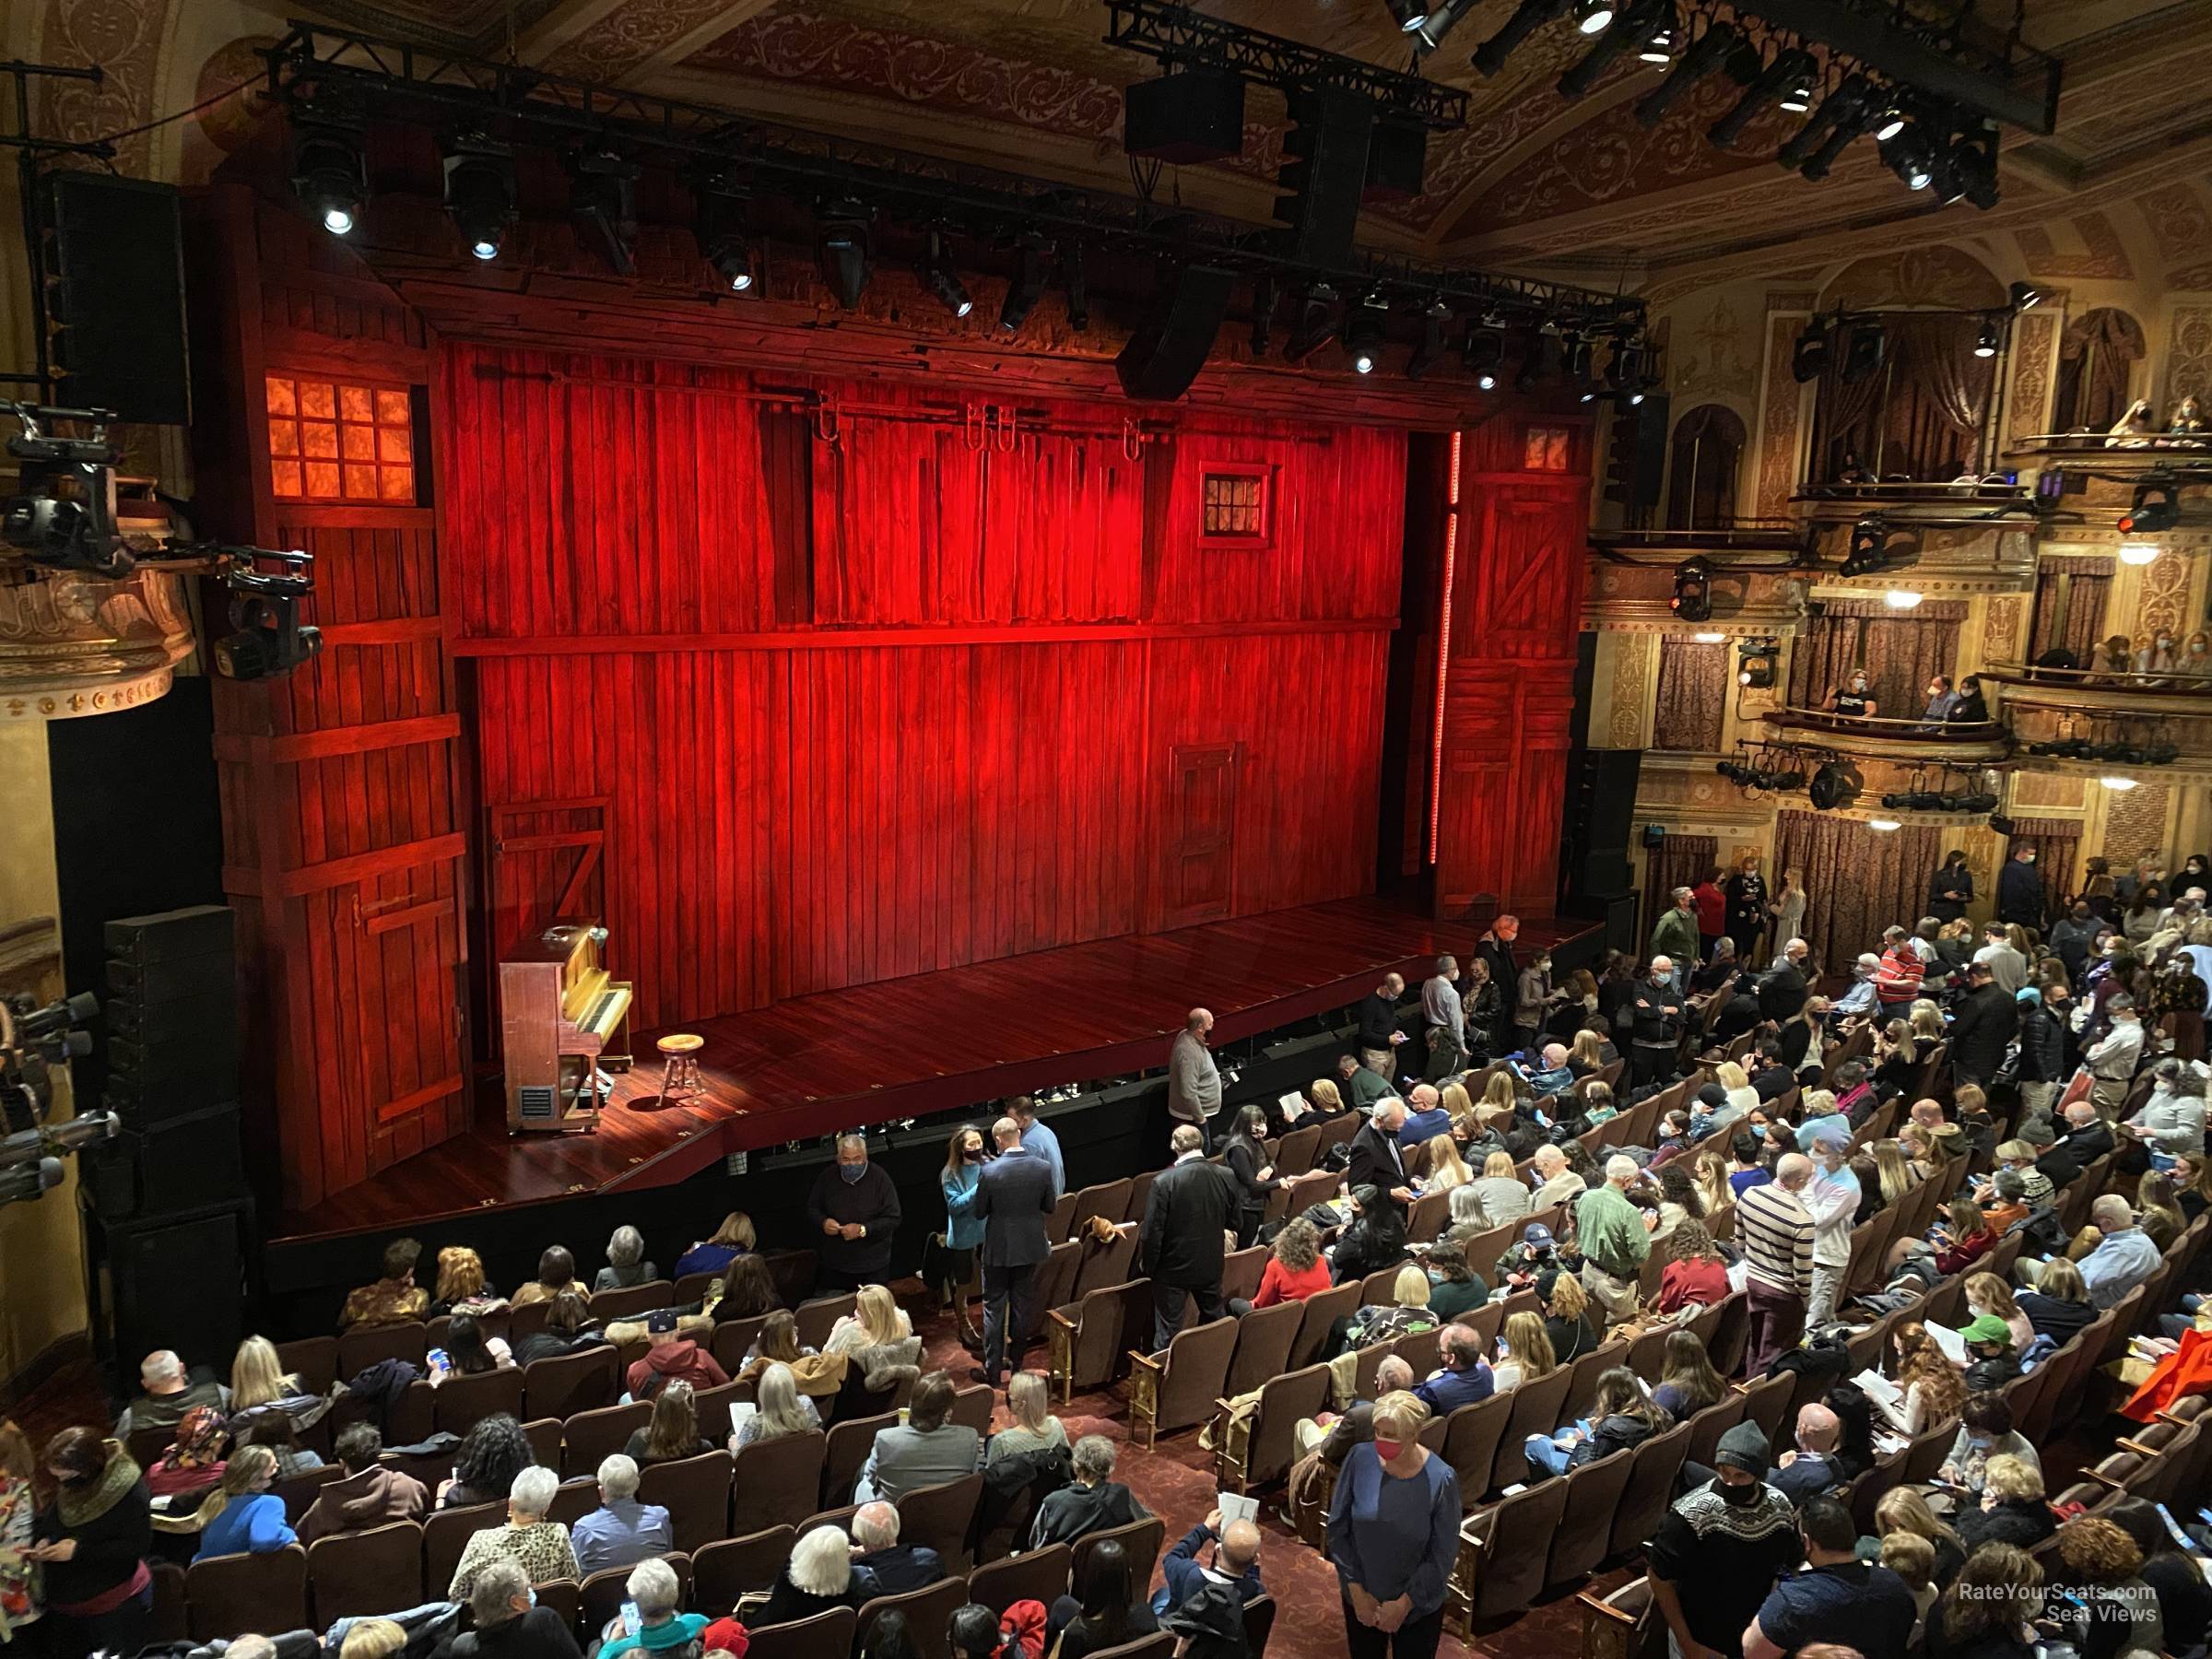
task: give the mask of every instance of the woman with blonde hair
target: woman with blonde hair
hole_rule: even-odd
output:
[[[1872,1144],[1871,1154],[1878,1174],[1880,1201],[1885,1207],[1899,1203],[1920,1184],[1921,1178],[1899,1140],[1886,1137]]]
[[[1571,1046],[1568,1064],[1570,1071],[1575,1078],[1590,1076],[1603,1070],[1606,1064],[1597,1032],[1585,1027],[1576,1032]]]
[[[1919,1321],[1907,1321],[1899,1326],[1892,1338],[1897,1363],[1893,1380],[1900,1396],[1896,1406],[1882,1404],[1880,1408],[1897,1431],[1911,1437],[1957,1415],[1969,1394],[1959,1367],[1953,1366]]]
[[[1006,1400],[1014,1423],[990,1435],[986,1449],[986,1465],[1012,1455],[1041,1452],[1070,1445],[1064,1423],[1050,1411],[1049,1382],[1044,1373],[1033,1370],[1015,1372],[1007,1386]]]
[[[1518,1092],[1510,1070],[1501,1069],[1490,1075],[1478,1105],[1484,1109],[1497,1108],[1511,1113],[1518,1110]]]
[[[1946,1034],[1942,1013],[1936,1004],[1925,999],[1918,999],[1911,1005],[1909,1026],[1912,1035],[1917,1040],[1934,1042],[1942,1041]]]
[[[1364,1306],[1347,1318],[1341,1343],[1334,1351],[1339,1353],[1435,1328],[1439,1322],[1430,1308],[1430,1286],[1426,1270],[1409,1262],[1399,1268],[1393,1283],[1391,1303]]]
[[[757,1250],[757,1231],[747,1214],[739,1209],[727,1212],[715,1231],[707,1240],[697,1241],[676,1261],[671,1272],[677,1279],[694,1273],[722,1273],[737,1255]]]
[[[1453,1123],[1472,1115],[1476,1105],[1463,1078],[1455,1078],[1442,1086],[1440,1094],[1440,1107]]]
[[[731,1453],[758,1442],[822,1429],[821,1419],[812,1399],[797,1392],[794,1373],[787,1364],[771,1361],[763,1370],[756,1386],[756,1409],[730,1437]],[[679,1383],[671,1387],[688,1387]]]
[[[1689,1159],[1688,1171],[1704,1206],[1705,1216],[1712,1217],[1724,1206],[1733,1203],[1735,1195],[1729,1180],[1730,1170],[1727,1155],[1722,1145],[1707,1145]],[[1726,1142],[1728,1135],[1715,1137],[1721,1142]]]
[[[1986,1315],[2003,1320],[2009,1329],[2015,1354],[2023,1353],[2034,1339],[2034,1327],[2018,1305],[2012,1287],[2003,1277],[1986,1270],[1971,1273],[1964,1281],[1963,1294],[1970,1319]]]
[[[891,1292],[881,1284],[864,1284],[857,1292],[854,1312],[838,1319],[823,1347],[824,1357],[853,1352],[864,1348],[883,1347],[905,1340],[912,1335],[910,1317],[899,1308]]]
[[[1979,1507],[1961,1510],[1955,1524],[1961,1544],[1971,1555],[1986,1543],[2003,1543],[2030,1550],[2056,1531],[2056,1522],[2049,1508],[2041,1469],[2018,1456],[2001,1454],[1990,1457],[1985,1466]]]
[[[229,1403],[233,1415],[305,1394],[306,1389],[298,1378],[284,1373],[275,1345],[258,1335],[245,1337],[235,1353],[230,1382],[231,1394]]]
[[[1346,1110],[1338,1086],[1332,1078],[1319,1078],[1311,1083],[1305,1091],[1311,1105],[1311,1114],[1320,1118],[1331,1118],[1341,1115]]]
[[[1542,1315],[1533,1311],[1524,1310],[1507,1316],[1499,1343],[1500,1359],[1493,1367],[1494,1391],[1501,1393],[1523,1382],[1539,1380],[1559,1369]]]
[[[488,1283],[482,1260],[473,1248],[453,1244],[440,1250],[437,1258],[437,1280],[429,1310],[432,1318],[462,1312],[478,1314],[504,1310],[509,1304]]]
[[[1747,1116],[1760,1106],[1762,1102],[1740,1063],[1732,1059],[1723,1061],[1715,1069],[1715,1079],[1726,1094],[1726,1105],[1739,1115]]]
[[[1513,1158],[1503,1150],[1493,1150],[1486,1156],[1481,1175],[1471,1182],[1482,1225],[1490,1229],[1520,1220],[1531,1212],[1533,1201],[1529,1186],[1517,1175]]]
[[[1329,1507],[1326,1550],[1342,1586],[1346,1625],[1354,1651],[1379,1659],[1386,1652],[1410,1659],[1436,1653],[1446,1608],[1447,1581],[1459,1546],[1460,1494],[1453,1467],[1421,1445],[1418,1437],[1431,1414],[1420,1398],[1402,1389],[1385,1394],[1371,1407],[1372,1440],[1354,1445],[1345,1459]]]
[[[1935,1513],[1920,1490],[1913,1487],[1900,1485],[1888,1491],[1877,1504],[1874,1531],[1878,1537],[1902,1532],[1925,1540],[1933,1548],[1935,1557],[1932,1579],[1938,1587],[1947,1585],[1963,1564],[1967,1555],[1954,1528]]]
[[[226,1555],[272,1553],[298,1541],[293,1528],[287,1523],[285,1502],[269,1492],[277,1476],[277,1457],[267,1446],[247,1445],[233,1452],[225,1464],[223,1476],[186,1524],[200,1532],[201,1539],[194,1561]]]
[[[1576,1276],[1562,1269],[1552,1269],[1552,1282],[1547,1288],[1539,1277],[1537,1290],[1546,1309],[1546,1331],[1559,1363],[1568,1363],[1602,1347],[1602,1332],[1589,1315],[1589,1298]]]
[[[404,1651],[407,1641],[406,1629],[395,1620],[382,1618],[357,1618],[348,1624],[335,1659],[389,1659]]]
[[[1467,1183],[1474,1179],[1451,1134],[1439,1134],[1429,1141],[1429,1170],[1422,1185],[1423,1195],[1439,1192],[1446,1192]]]

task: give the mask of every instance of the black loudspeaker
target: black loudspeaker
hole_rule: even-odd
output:
[[[1634,896],[1633,872],[1628,858],[1641,755],[1640,750],[1584,749],[1571,753],[1561,834],[1561,889],[1563,901],[1578,905]]]
[[[86,1165],[86,1184],[92,1208],[105,1220],[182,1214],[221,1201],[245,1199],[247,1191],[237,1106],[226,1103],[206,1111],[182,1115],[146,1129],[126,1128]]]
[[[1319,86],[1293,92],[1288,100],[1292,126],[1285,136],[1274,218],[1287,227],[1282,248],[1287,257],[1298,263],[1337,265],[1347,262],[1353,243],[1361,201],[1369,183],[1369,157],[1376,123],[1376,105],[1365,96],[1340,88]]]
[[[1424,184],[1427,127],[1417,122],[1378,120],[1373,130],[1368,159],[1363,200],[1370,203],[1409,200],[1420,194]]]
[[[182,1215],[121,1222],[101,1221],[96,1230],[104,1253],[114,1355],[126,1371],[148,1351],[174,1348],[187,1363],[213,1366],[225,1373],[246,1328],[251,1211],[244,1204],[223,1204]]]
[[[1124,91],[1124,143],[1126,153],[1177,165],[1196,164],[1237,157],[1242,150],[1245,89],[1241,76],[1231,71],[1194,69],[1130,85]]]
[[[175,1119],[221,1109],[231,1114],[227,1131],[210,1123],[204,1131],[237,1139],[236,1105],[239,1097],[240,1032],[236,998],[232,911],[223,906],[199,906],[109,922],[104,932],[108,991],[107,1100],[130,1130],[144,1131]]]
[[[1171,401],[1182,395],[1202,368],[1226,316],[1233,277],[1228,270],[1188,264],[1176,274],[1174,288],[1147,322],[1133,335],[1116,359],[1117,372],[1127,396],[1142,401]]]
[[[52,242],[50,312],[56,329],[53,343],[61,404],[74,407],[113,409],[125,421],[182,425],[190,420],[179,192],[171,186],[89,171],[62,171],[51,175],[48,206]]]
[[[1618,406],[1614,414],[1609,442],[1605,500],[1634,510],[1649,510],[1658,507],[1667,449],[1669,400],[1665,394],[1648,394],[1641,405]]]

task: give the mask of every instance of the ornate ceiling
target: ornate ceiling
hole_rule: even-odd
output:
[[[2006,134],[2000,207],[1940,209],[1902,188],[1864,140],[1819,183],[1783,171],[1771,159],[1789,119],[1771,112],[1725,152],[1703,135],[1733,91],[1711,82],[1649,133],[1629,112],[1657,71],[1624,62],[1577,103],[1562,99],[1553,83],[1583,45],[1564,21],[1540,29],[1492,80],[1474,72],[1468,54],[1510,13],[1514,0],[1482,0],[1424,70],[1471,93],[1468,127],[1431,139],[1424,194],[1367,210],[1363,239],[1501,268],[1660,290],[1727,276],[1782,275],[1902,241],[2010,231],[2053,278],[2104,273],[2127,261],[2112,218],[2124,206],[2156,231],[2168,267],[2201,278],[2212,271],[2205,233],[2212,200],[2188,181],[2212,173],[2212,34],[2204,0],[2024,0],[2024,35],[2067,65],[2056,135]],[[1105,44],[1102,0],[324,0],[332,20],[502,53],[560,71],[737,107],[770,119],[1124,190],[1133,187],[1120,141],[1122,87],[1155,73],[1149,62]],[[1199,0],[1199,10],[1398,67],[1408,58],[1382,0]],[[1157,188],[1189,204],[1265,220],[1284,116],[1279,98],[1262,91],[1248,100],[1245,153],[1233,164],[1167,170]]]

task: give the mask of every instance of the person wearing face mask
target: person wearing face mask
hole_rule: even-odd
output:
[[[1927,700],[1922,718],[1932,723],[1941,723],[1950,719],[1959,698],[1948,676],[1938,674],[1932,677],[1925,689]]]
[[[1417,1437],[1430,1413],[1411,1393],[1396,1390],[1376,1401],[1371,1415],[1373,1439],[1347,1453],[1331,1502],[1326,1525],[1327,1552],[1339,1575],[1349,1659],[1433,1659],[1441,1634],[1450,1573],[1457,1556],[1461,1513],[1459,1483],[1451,1465],[1421,1446]]]
[[[974,1124],[963,1124],[950,1135],[939,1182],[947,1213],[942,1252],[925,1252],[926,1277],[937,1294],[939,1307],[957,1307],[961,1341],[971,1351],[981,1351],[982,1333],[974,1323],[960,1289],[973,1276],[975,1249],[983,1241],[986,1222],[974,1209],[981,1172],[987,1158],[982,1129]]]
[[[1781,1572],[1799,1564],[1801,1547],[1791,1503],[1766,1478],[1770,1466],[1769,1443],[1756,1423],[1746,1421],[1721,1436],[1709,1478],[1672,1504],[1647,1549],[1647,1566],[1653,1604],[1665,1620],[1673,1659],[1731,1659],[1740,1652],[1741,1635],[1758,1613]]]
[[[2212,634],[2198,629],[2188,637],[2177,668],[2178,673],[2194,677],[2212,677]]]
[[[475,1628],[453,1638],[444,1651],[447,1659],[582,1659],[568,1621],[554,1608],[538,1605],[526,1571],[512,1560],[488,1564],[477,1576],[468,1596]]]
[[[2023,842],[2013,846],[2011,855],[2000,872],[1996,902],[1996,919],[2001,923],[2017,923],[2024,928],[2039,932],[2045,926],[2045,899],[2041,873],[2037,869],[2035,847]]]
[[[2175,641],[2171,629],[2160,628],[2151,638],[2148,642],[2136,651],[2133,661],[2134,671],[2138,674],[2168,675],[2176,671],[2179,665],[2174,648]]]
[[[134,1654],[146,1644],[147,1613],[153,1604],[153,1577],[145,1561],[153,1542],[152,1502],[144,1477],[119,1441],[102,1439],[98,1429],[65,1429],[46,1442],[44,1464],[55,1488],[52,1506],[39,1512],[23,1558],[44,1568],[46,1612],[40,1624],[52,1653],[74,1659],[100,1651]]]
[[[265,1446],[250,1445],[233,1452],[225,1465],[222,1479],[202,1504],[193,1521],[200,1529],[200,1541],[194,1561],[217,1556],[274,1552],[296,1542],[295,1531],[287,1522],[284,1501],[269,1492],[276,1475],[276,1455]]]
[[[1976,724],[1987,723],[1992,717],[1978,677],[1967,675],[1959,682],[1955,702],[1948,719],[1950,724]]]
[[[899,1193],[890,1177],[869,1160],[865,1136],[853,1132],[838,1137],[835,1163],[821,1171],[809,1194],[806,1209],[809,1229],[818,1235],[818,1294],[854,1290],[864,1284],[885,1278],[901,1215]]]
[[[1873,690],[1870,677],[1864,668],[1853,670],[1842,686],[1830,689],[1823,706],[1827,712],[1849,717],[1873,717],[1878,715],[1878,703]]]

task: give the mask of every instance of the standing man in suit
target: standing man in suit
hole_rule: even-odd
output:
[[[1811,989],[1804,971],[1810,948],[1803,939],[1794,938],[1787,942],[1770,972],[1758,982],[1757,995],[1760,1018],[1779,1023],[1796,1017],[1802,1010]]]
[[[1519,970],[1514,952],[1520,924],[1516,915],[1500,915],[1477,942],[1477,953],[1488,966],[1491,982],[1500,988],[1499,1007],[1490,1032],[1489,1053],[1494,1055],[1511,1052],[1515,988],[1519,982]]]
[[[1393,1095],[1379,1101],[1350,1144],[1347,1172],[1347,1186],[1371,1185],[1384,1193],[1403,1210],[1411,1205],[1413,1197],[1406,1176],[1399,1136],[1408,1119],[1408,1107],[1404,1100]]]
[[[1194,1124],[1178,1124],[1170,1137],[1174,1162],[1155,1179],[1148,1195],[1140,1233],[1140,1252],[1146,1273],[1152,1279],[1155,1317],[1154,1352],[1165,1349],[1181,1326],[1187,1297],[1195,1299],[1200,1323],[1209,1323],[1224,1313],[1221,1291],[1226,1232],[1237,1225],[1240,1198],[1226,1171],[1205,1160],[1203,1134]]]
[[[1221,1080],[1207,1041],[1214,1020],[1210,1011],[1201,1007],[1189,1010],[1184,1030],[1173,1041],[1170,1059],[1168,1107],[1170,1115],[1180,1124],[1190,1124],[1198,1129],[1202,1148],[1209,1136],[1208,1121],[1218,1112],[1221,1102]]]
[[[1045,1159],[1023,1147],[1020,1123],[1011,1116],[998,1119],[992,1131],[997,1156],[981,1169],[971,1211],[985,1226],[981,1268],[984,1312],[983,1368],[971,1371],[972,1379],[994,1387],[1002,1385],[1011,1369],[1018,1369],[1031,1332],[1037,1268],[1050,1254],[1047,1222],[1056,1202],[1053,1172]]]

